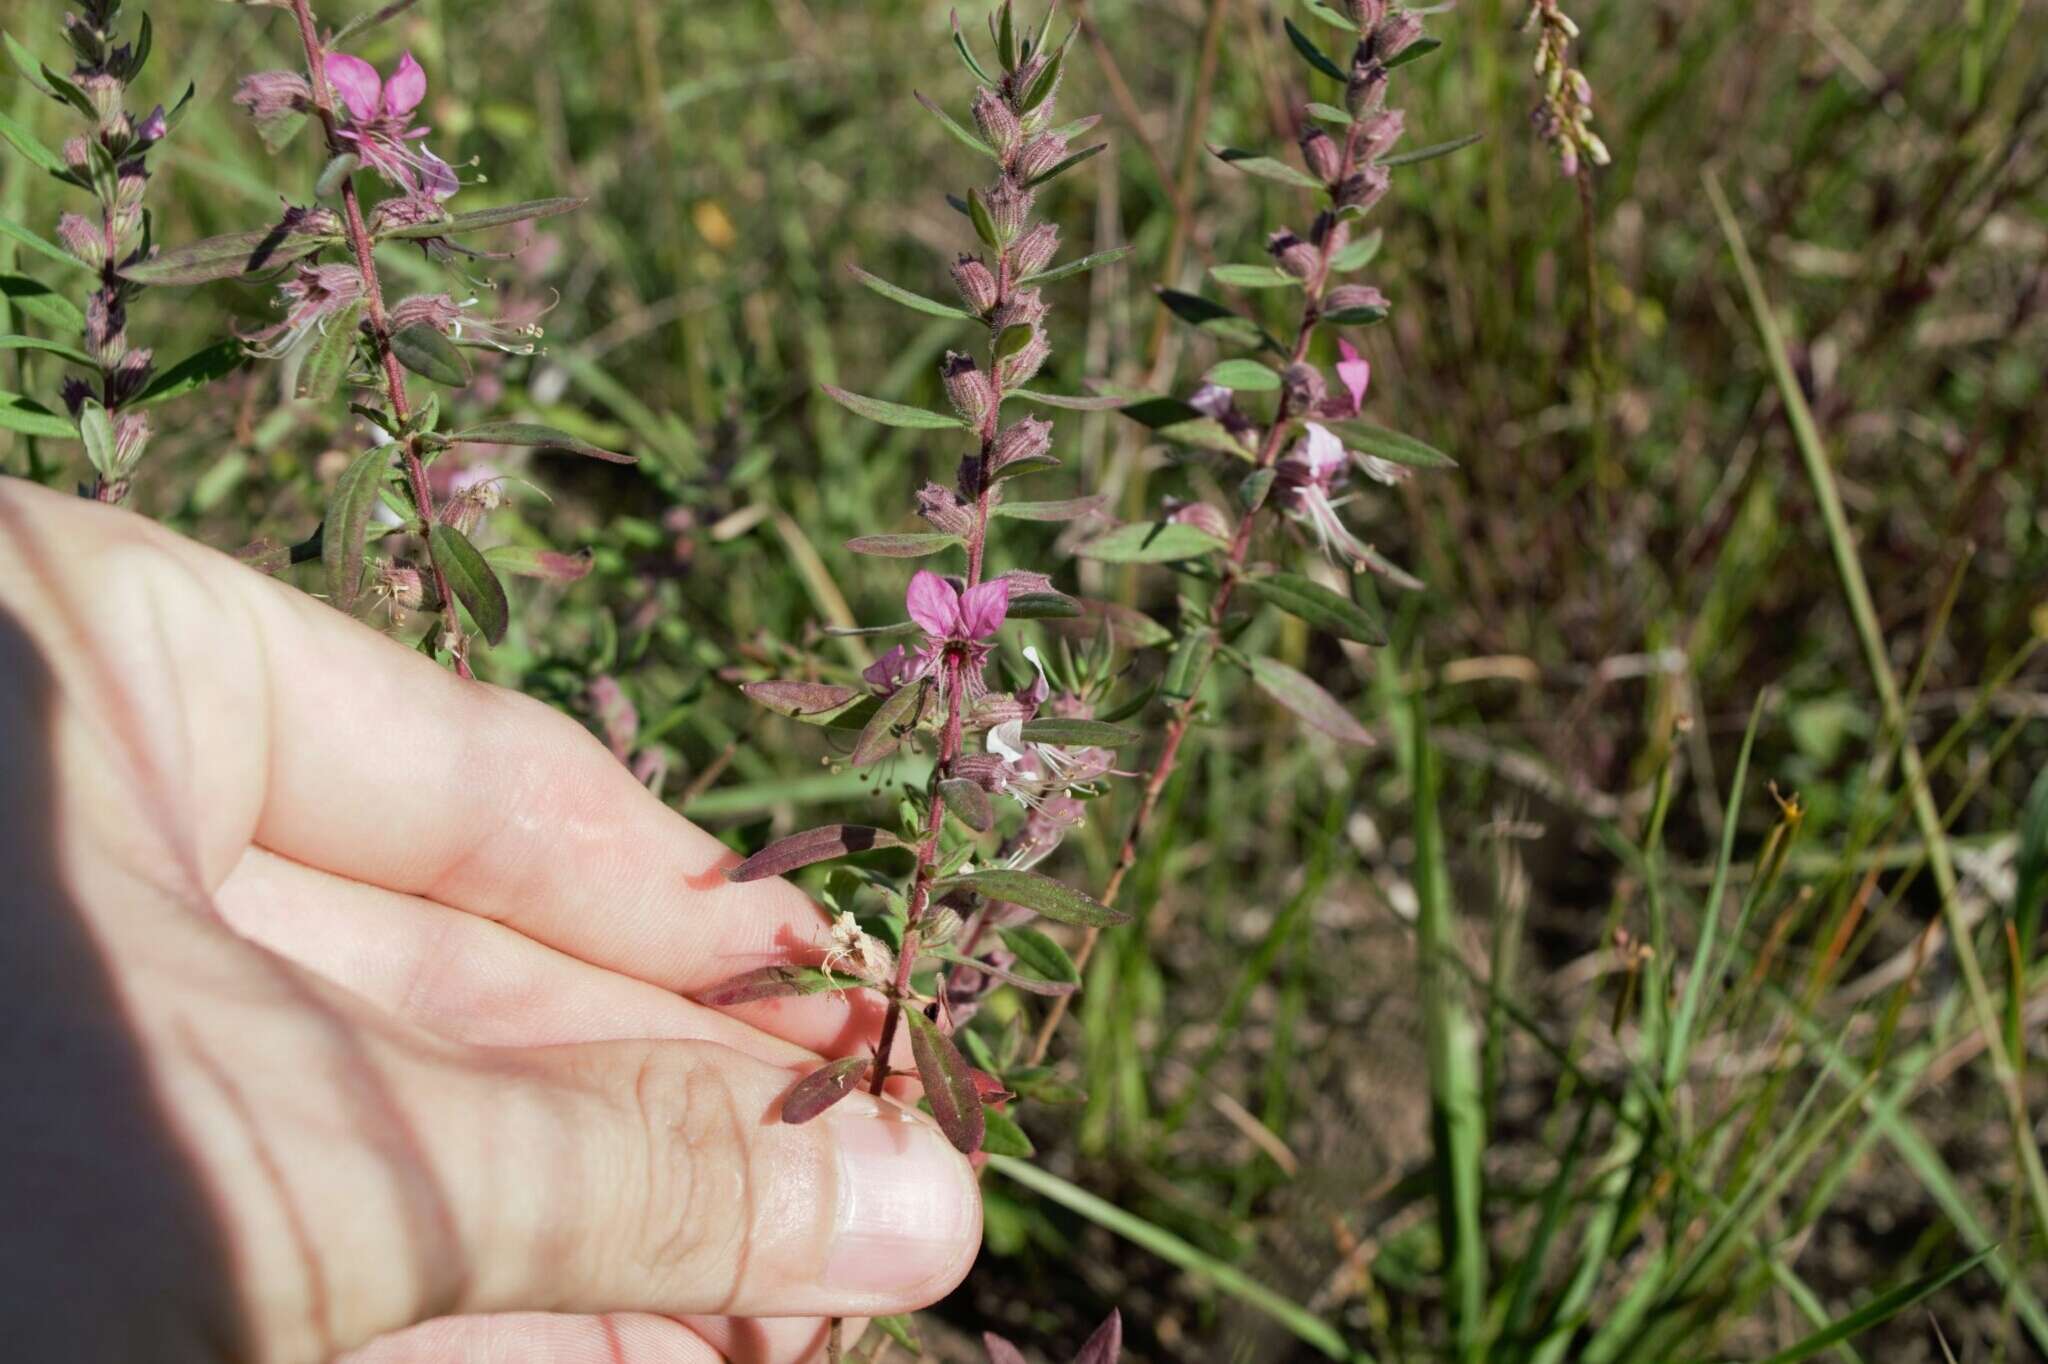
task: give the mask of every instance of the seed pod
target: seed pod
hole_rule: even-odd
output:
[[[1368,164],[1378,161],[1402,135],[1405,125],[1405,115],[1399,110],[1384,110],[1362,121],[1360,132],[1360,160]]]
[[[1320,407],[1327,395],[1326,381],[1320,370],[1306,363],[1295,363],[1288,366],[1282,374],[1282,381],[1286,410],[1291,413],[1313,412]],[[1345,292],[1343,288],[1331,291],[1330,297]],[[1329,306],[1327,298],[1324,306]]]
[[[1026,416],[1002,431],[997,437],[992,448],[990,461],[992,470],[998,470],[1017,460],[1042,456],[1049,452],[1052,430],[1051,422]]]
[[[1047,132],[1035,137],[1018,152],[1011,170],[1018,180],[1027,183],[1050,170],[1066,155],[1067,140],[1055,133]]]
[[[983,136],[999,154],[1005,157],[1018,146],[1022,136],[1022,127],[1016,115],[1004,101],[986,87],[978,89],[971,106],[974,119]]]
[[[973,513],[964,500],[952,490],[929,481],[917,494],[918,511],[920,516],[937,531],[964,536],[972,531],[974,523]]]
[[[106,261],[106,242],[102,229],[79,214],[66,212],[61,216],[57,229],[59,241],[68,252],[92,269],[98,270]]]
[[[994,404],[994,393],[986,374],[978,369],[972,357],[959,352],[948,352],[942,365],[942,377],[946,391],[956,410],[970,425],[978,427],[988,416]]]
[[[1384,310],[1387,306],[1387,300],[1382,292],[1375,287],[1362,285],[1345,285],[1329,290],[1322,301],[1322,309],[1325,314],[1343,314],[1371,310]]]
[[[1290,230],[1284,229],[1269,235],[1267,249],[1286,273],[1297,279],[1307,279],[1314,275],[1321,263],[1321,253],[1314,246],[1300,238]]]
[[[1341,167],[1341,153],[1333,138],[1319,126],[1312,124],[1301,134],[1300,145],[1306,167],[1311,175],[1326,184],[1336,181]]]
[[[1050,344],[1043,331],[1034,331],[1030,338],[1022,348],[1000,361],[1000,373],[1005,390],[1021,386],[1034,377],[1050,354]]]
[[[1361,118],[1381,107],[1384,101],[1388,75],[1384,66],[1367,55],[1369,44],[1362,43],[1359,48],[1360,58],[1354,62],[1346,92],[1346,109],[1356,118]]]
[[[1014,272],[1020,277],[1026,278],[1046,268],[1057,252],[1059,244],[1059,232],[1051,222],[1041,222],[1019,237],[1011,251]]]
[[[1338,206],[1362,210],[1371,208],[1385,193],[1389,183],[1389,174],[1383,166],[1373,165],[1348,177],[1338,188],[1335,195]]]
[[[1045,316],[1046,306],[1038,289],[1026,288],[1012,293],[995,311],[991,319],[992,330],[998,333],[1017,325],[1037,326]]]
[[[998,297],[997,283],[992,273],[979,257],[963,254],[957,258],[952,268],[952,276],[957,289],[970,312],[984,317],[996,304]]]
[[[1423,22],[1419,15],[1403,10],[1384,19],[1372,29],[1370,41],[1375,55],[1382,62],[1389,62],[1422,36]]]
[[[1034,199],[1033,193],[1006,176],[984,194],[985,202],[999,241],[1005,244],[1013,242],[1023,229]]]

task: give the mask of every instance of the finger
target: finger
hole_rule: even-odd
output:
[[[726,1357],[690,1327],[668,1318],[634,1313],[582,1316],[536,1313],[518,1313],[493,1316],[437,1319],[384,1337],[342,1357],[336,1364],[725,1364]]]
[[[477,913],[582,959],[689,993],[763,963],[816,956],[823,917],[802,893],[779,879],[733,886],[722,873],[737,860],[720,842],[654,800],[581,726],[536,701],[452,677],[426,659],[290,588],[139,518],[12,482],[0,488],[0,564],[22,581],[78,709],[106,720],[136,752],[120,795],[147,800],[149,817],[199,821],[196,860],[212,886],[226,876],[251,840],[307,865]],[[772,1031],[785,1014],[755,1014]]]
[[[588,964],[477,916],[309,868],[260,849],[249,849],[214,898],[224,919],[241,934],[381,1007],[390,1013],[452,1040],[492,1046],[529,1046],[633,1038],[686,1039],[718,1042],[780,1066],[814,1063],[818,1054],[857,1054],[874,1026],[866,1010],[809,1007],[826,1001],[815,999],[766,1001],[758,1008],[777,1020],[777,1032],[767,1032],[644,981]]]

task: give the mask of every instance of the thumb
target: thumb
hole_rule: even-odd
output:
[[[609,1042],[480,1055],[434,1107],[428,1140],[448,1183],[455,1225],[468,1228],[470,1310],[645,1311],[669,1314],[868,1316],[910,1311],[942,1297],[964,1276],[979,1245],[981,1211],[973,1170],[929,1119],[887,1101],[856,1094],[806,1125],[782,1123],[778,1108],[798,1074],[715,1044],[698,1042]]]

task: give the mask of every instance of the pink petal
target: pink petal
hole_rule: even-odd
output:
[[[420,169],[415,179],[421,192],[437,200],[445,200],[453,196],[460,187],[460,183],[453,169],[443,160],[421,145],[419,149]]]
[[[1353,414],[1360,409],[1369,385],[1371,370],[1370,364],[1347,339],[1339,338],[1340,359],[1336,367],[1340,379],[1350,394]]]
[[[929,637],[948,638],[954,635],[960,624],[960,598],[958,592],[940,576],[928,570],[920,570],[911,578],[906,595],[906,607],[910,618],[922,628]]]
[[[426,74],[408,50],[403,56],[383,91],[383,110],[392,117],[404,117],[420,104],[426,91]]]
[[[1312,474],[1321,477],[1331,470],[1343,467],[1348,460],[1342,441],[1324,425],[1308,421],[1305,425],[1306,435],[1301,453]]]
[[[359,122],[370,122],[379,116],[382,82],[374,67],[360,58],[344,53],[328,53],[325,60],[326,73],[330,83],[340,95],[353,118]]]
[[[993,636],[1006,619],[1011,584],[1007,578],[996,578],[968,590],[961,599],[960,614],[966,635],[973,640]]]

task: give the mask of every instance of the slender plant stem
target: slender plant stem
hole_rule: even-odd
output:
[[[1113,869],[1099,900],[1113,907],[1134,865],[1196,714],[1200,692],[1214,657],[1212,653],[1188,687],[1188,695],[1173,708],[1159,753],[1146,777],[1139,803],[1120,846]],[[1206,629],[1221,629],[1265,503],[1240,517],[1228,552],[1225,570],[1208,607]],[[1321,312],[1322,297],[1327,286],[1333,252],[1322,251],[1315,274],[1303,282],[1304,301],[1288,363],[1298,365],[1306,359]],[[1270,469],[1279,458],[1295,415],[1284,387],[1273,418],[1263,434],[1256,458],[1257,469]],[[1033,1044],[1030,1065],[1041,1063],[1065,1014],[1072,996],[1054,997]],[[1336,184],[1353,174],[1359,147],[1360,125],[1355,123],[1346,132]],[[1077,969],[1086,967],[1102,933],[1098,927],[1087,928],[1074,956]]]
[[[391,410],[402,427],[412,418],[403,369],[391,346],[389,324],[374,258],[374,243],[367,227],[352,174],[341,177],[340,194],[345,225],[362,283],[372,347],[385,376]],[[306,58],[314,108],[324,131],[329,154],[338,155],[345,149],[338,135],[338,125],[325,72],[325,53],[308,0],[290,0]],[[399,442],[411,499],[424,532],[433,525],[435,513],[432,495],[416,434],[406,433]],[[444,625],[454,626],[454,597],[441,566],[429,555],[429,565],[438,595]],[[462,651],[454,653],[457,670],[464,677],[474,676]]]

